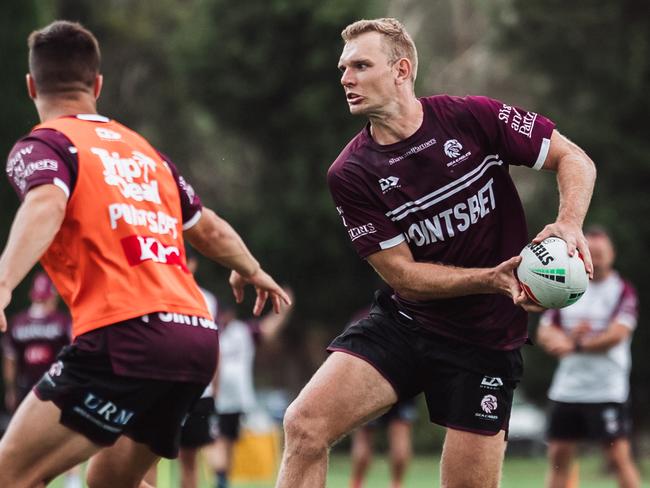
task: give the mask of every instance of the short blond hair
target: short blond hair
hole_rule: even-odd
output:
[[[377,32],[382,35],[386,43],[389,53],[390,62],[393,63],[402,58],[406,58],[411,62],[412,68],[412,80],[414,83],[417,75],[418,61],[417,50],[415,44],[403,25],[400,21],[394,18],[380,18],[371,20],[363,19],[355,22],[347,26],[341,33],[342,39],[347,42],[367,32]]]

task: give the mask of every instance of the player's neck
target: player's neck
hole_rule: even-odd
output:
[[[408,97],[405,101],[396,100],[380,112],[369,115],[370,125],[370,131],[373,138],[379,145],[386,145],[395,143],[406,139],[414,134],[421,127],[423,120],[423,107],[419,100],[414,97]]]
[[[89,94],[81,93],[74,98],[52,97],[39,96],[34,100],[40,120],[42,123],[64,116],[82,114],[97,114],[96,99]]]

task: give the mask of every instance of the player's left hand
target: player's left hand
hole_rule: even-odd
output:
[[[234,270],[231,273],[229,281],[231,287],[237,303],[242,303],[244,296],[244,287],[248,284],[254,286],[257,295],[253,310],[253,315],[258,316],[261,314],[268,299],[270,298],[275,312],[279,314],[283,303],[287,306],[290,306],[292,302],[289,296],[273,279],[273,278],[260,268],[254,274],[248,277],[244,277]]]
[[[11,300],[12,294],[10,290],[4,286],[0,286],[0,332],[5,332],[7,329],[7,322],[4,310],[9,304]]]
[[[584,263],[586,271],[590,279],[593,279],[593,265],[587,241],[580,226],[572,223],[559,221],[546,225],[531,242],[535,243],[539,243],[545,239],[553,236],[561,238],[566,242],[569,256],[573,256],[577,249]]]

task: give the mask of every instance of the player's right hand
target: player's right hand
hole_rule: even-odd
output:
[[[11,300],[12,294],[10,290],[4,286],[0,286],[0,332],[5,332],[7,329],[7,321],[5,313],[5,309],[9,304]]]
[[[514,256],[500,264],[491,270],[491,275],[492,285],[497,293],[503,294],[512,298],[514,304],[521,307],[528,312],[543,312],[545,309],[532,301],[525,293],[516,276],[516,270],[521,261],[521,256]]]
[[[234,270],[231,273],[229,281],[231,287],[237,303],[242,303],[244,296],[244,287],[248,284],[254,286],[257,295],[253,310],[254,316],[259,316],[262,312],[268,298],[270,298],[275,312],[279,314],[283,302],[286,306],[290,306],[292,302],[289,296],[273,279],[273,278],[260,268],[254,274],[248,277],[244,277]]]

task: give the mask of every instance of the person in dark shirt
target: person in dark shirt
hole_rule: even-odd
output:
[[[58,309],[59,296],[47,274],[39,270],[34,277],[29,294],[31,304],[28,308],[9,319],[6,333],[2,336],[3,362],[3,375],[5,391],[5,406],[8,412],[13,413],[32,388],[48,370],[55,359],[59,351],[71,342],[71,320],[68,314]],[[71,469],[64,475],[64,488],[82,488],[81,470],[78,466]]]
[[[395,293],[378,293],[369,315],[355,323],[329,345],[330,356],[290,406],[285,417],[285,449],[277,487],[325,487],[328,449],[335,441],[359,425],[387,410],[398,401],[424,391],[431,421],[447,427],[441,465],[442,486],[493,488],[499,485],[513,391],[523,372],[520,348],[526,341],[526,311],[541,311],[525,294],[513,273],[520,261],[519,253],[528,240],[524,211],[508,169],[512,164],[557,172],[560,206],[556,221],[546,226],[533,238],[536,243],[553,234],[567,241],[569,254],[582,253],[588,274],[592,273],[591,259],[582,228],[595,182],[595,165],[581,149],[560,134],[550,120],[537,113],[485,97],[455,97],[443,95],[417,98],[413,89],[418,65],[415,45],[399,21],[392,18],[356,21],[341,32],[345,43],[339,62],[342,84],[350,112],[370,119],[365,128],[351,140],[328,170],[328,184],[339,215],[357,253],[371,265]]]
[[[146,471],[162,457],[176,457],[182,421],[215,373],[218,347],[217,327],[185,263],[184,237],[203,255],[232,270],[229,282],[238,302],[243,299],[245,285],[253,285],[257,293],[253,314],[260,315],[269,298],[277,312],[289,297],[261,267],[231,225],[200,204],[200,199],[171,163],[140,135],[117,122],[97,113],[96,100],[101,92],[100,53],[96,37],[76,22],[57,21],[29,35],[28,91],[35,104],[41,123],[13,147],[7,160],[6,175],[22,201],[0,259],[0,332],[7,328],[5,313],[14,289],[39,259],[71,312],[73,340],[21,404],[0,443],[0,487],[43,486],[70,467],[92,457],[87,474],[89,486],[132,487],[151,486],[141,481]]]
[[[8,328],[2,339],[3,359],[3,372],[5,392],[5,406],[12,414],[32,388],[49,368],[61,348],[71,342],[71,323],[69,315],[58,310],[58,295],[51,281],[44,272],[35,274],[29,296],[31,301],[29,308],[13,316],[8,322]]]

